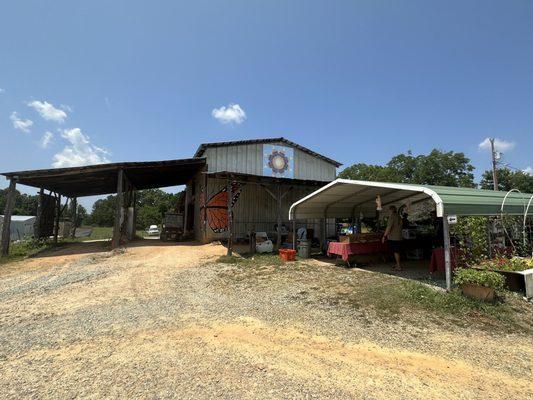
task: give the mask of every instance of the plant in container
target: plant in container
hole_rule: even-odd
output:
[[[454,282],[460,286],[463,294],[468,297],[484,301],[493,301],[495,296],[495,292],[503,289],[505,284],[505,279],[501,274],[491,271],[484,271],[468,268],[457,269],[455,275]]]

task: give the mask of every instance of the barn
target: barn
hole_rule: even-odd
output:
[[[294,228],[288,219],[288,212],[292,203],[335,179],[337,169],[341,164],[334,160],[281,137],[265,139],[210,143],[201,144],[193,157],[206,159],[205,169],[196,175],[193,181],[188,183],[186,191],[187,229],[194,232],[195,239],[206,242],[230,237],[234,240],[245,240],[250,231],[266,232],[279,247],[285,232]],[[309,234],[316,238],[320,238],[321,220],[311,219],[297,221],[297,227],[306,226]]]
[[[7,197],[1,243],[0,256],[8,255],[15,188],[18,183],[39,189],[39,204],[35,226],[35,237],[46,237],[53,235],[56,242],[60,228],[60,222],[68,201],[75,203],[79,197],[117,193],[117,201],[112,243],[115,247],[133,238],[136,215],[136,192],[140,190],[182,185],[186,187],[181,205],[184,215],[184,226],[187,234],[202,242],[224,239],[231,243],[246,238],[250,231],[266,232],[279,248],[291,228],[306,226],[309,239],[322,237],[329,224],[323,224],[324,219],[297,220],[289,225],[288,212],[291,204],[336,178],[336,171],[340,163],[284,138],[274,138],[200,144],[193,158],[142,162],[123,162],[64,168],[18,171],[2,173],[10,182]]]

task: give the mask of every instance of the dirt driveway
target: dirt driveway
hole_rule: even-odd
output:
[[[361,306],[336,300],[338,294],[353,284],[364,284],[370,274],[366,272],[345,270],[316,262],[283,266],[242,267],[216,262],[226,252],[222,246],[190,243],[176,245],[140,240],[123,251],[109,252],[100,242],[69,245],[38,257],[2,266],[0,270],[0,398],[250,398],[342,398],[385,399],[474,398],[523,399],[533,396],[533,338],[522,331],[496,331],[465,325],[461,327],[431,315],[424,319],[413,318],[413,310],[403,310],[400,314],[387,316]]]

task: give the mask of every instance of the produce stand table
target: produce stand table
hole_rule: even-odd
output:
[[[434,249],[433,249],[429,268],[429,272],[433,273],[437,271],[440,272],[445,272],[445,266],[444,247],[439,247]],[[455,247],[450,248],[451,267],[452,271],[456,268],[457,262],[459,258],[463,255],[463,252],[459,249]]]
[[[384,244],[380,241],[378,242],[352,243],[330,242],[328,246],[327,255],[331,256],[332,254],[341,256],[344,261],[348,262],[350,255],[360,255],[367,254],[384,253],[389,252],[389,247],[386,241]]]

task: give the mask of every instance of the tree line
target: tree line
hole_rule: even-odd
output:
[[[477,185],[474,179],[474,167],[463,152],[443,151],[435,149],[428,154],[413,155],[411,151],[393,156],[385,165],[357,163],[346,168],[339,174],[339,178],[362,180],[418,184],[493,189],[493,178],[492,171],[488,170],[483,173],[481,180]],[[176,210],[181,194],[170,194],[158,189],[150,189],[137,192],[137,229],[143,229],[150,225],[159,223],[166,212]],[[82,205],[78,205],[78,212],[77,225],[110,226],[114,223],[116,196],[111,195],[95,202],[89,214]],[[533,193],[533,176],[521,171],[502,168],[497,170],[499,190],[506,191],[514,188],[527,193]],[[36,215],[38,200],[38,196],[27,195],[16,191],[14,215]],[[4,210],[6,201],[7,189],[2,189],[0,193],[0,213]],[[72,215],[71,209],[67,215]]]

